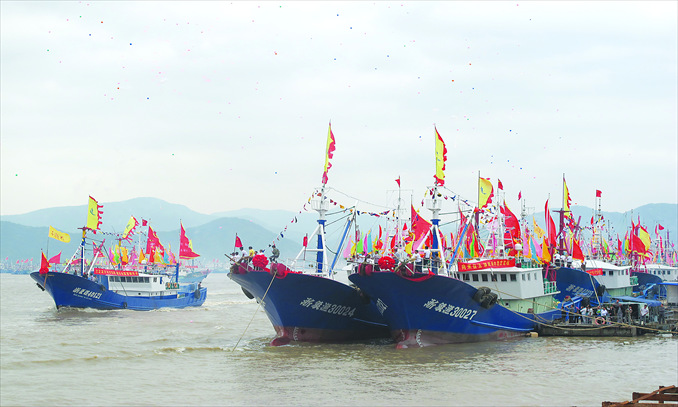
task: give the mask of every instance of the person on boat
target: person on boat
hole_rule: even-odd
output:
[[[554,263],[554,264],[556,267],[560,267],[561,265],[561,256],[559,252],[556,252],[553,257]]]
[[[398,262],[403,262],[407,260],[407,255],[404,250],[399,250],[398,248],[394,248],[394,255]]]
[[[615,304],[616,312],[616,322],[620,323],[623,322],[623,308],[620,303],[618,299]]]
[[[270,258],[270,262],[276,262],[280,255],[280,251],[277,248],[275,244],[273,244],[272,247],[272,254]]]
[[[630,324],[632,323],[632,307],[630,304],[627,306],[626,313],[626,322]]]
[[[642,323],[644,324],[647,323],[647,318],[649,314],[649,310],[647,304],[645,304],[641,310],[640,312],[641,322]]]
[[[253,257],[256,255],[256,251],[254,250],[252,246],[249,246],[248,253],[248,257],[252,258]]]
[[[431,265],[431,252],[430,248],[426,245],[425,244],[423,253],[424,255],[424,267],[430,267]]]
[[[608,323],[608,311],[606,307],[602,307],[600,316],[604,319],[606,324]]]
[[[569,268],[571,268],[573,263],[573,256],[570,254],[569,253],[566,259],[566,266]]]
[[[421,273],[422,271],[422,256],[415,252],[414,252],[411,258],[414,261],[415,271]]]

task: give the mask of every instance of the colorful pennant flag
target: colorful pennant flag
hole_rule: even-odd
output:
[[[444,186],[444,174],[447,150],[444,142],[434,125],[435,135],[435,152],[436,168],[434,177],[435,181],[438,186]]]

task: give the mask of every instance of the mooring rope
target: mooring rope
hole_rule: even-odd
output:
[[[240,341],[241,341],[253,320],[253,319],[258,311],[268,292],[272,284],[276,277],[276,272],[273,273],[272,279],[263,296],[259,302],[257,307],[252,317],[235,345],[232,350],[233,351],[236,349]]]

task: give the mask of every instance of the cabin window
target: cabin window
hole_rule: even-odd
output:
[[[520,275],[522,276],[522,280],[525,281],[525,279],[526,281],[525,274]]]
[[[491,280],[495,282],[497,281],[497,275],[495,274],[491,274]]]
[[[500,277],[501,281],[506,282],[507,280],[507,275],[505,274],[501,274]]]
[[[463,280],[468,281],[470,278],[469,274],[466,274],[466,273],[461,276],[463,276]]]
[[[157,282],[157,277],[153,277],[153,282]]]
[[[517,281],[517,275],[515,274],[510,274],[510,281]]]
[[[527,276],[527,280],[530,281],[531,280],[531,276],[528,272]]]
[[[534,273],[534,279],[537,280],[537,273]]]
[[[606,275],[606,271],[604,269],[602,272],[603,277],[604,276]]]
[[[488,280],[488,275],[484,273],[480,276],[482,277],[482,281],[487,282]]]
[[[475,282],[479,281],[478,275],[476,274],[472,274],[472,281],[477,281]]]

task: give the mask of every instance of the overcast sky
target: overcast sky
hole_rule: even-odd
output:
[[[386,205],[398,175],[417,203],[434,180],[434,124],[448,148],[445,186],[466,198],[477,200],[477,175],[502,181],[509,206],[517,209],[519,191],[538,212],[549,197],[560,206],[563,172],[574,203],[593,207],[596,189],[603,192],[603,210],[623,212],[646,203],[678,203],[677,54],[677,1],[573,2],[560,1],[444,2],[189,2],[1,1],[1,175],[0,214],[18,214],[49,207],[86,204],[89,194],[104,203],[151,195],[207,214],[242,208],[299,210],[321,180],[329,120],[337,141],[328,185],[351,197],[334,195],[350,205],[357,199]]]

